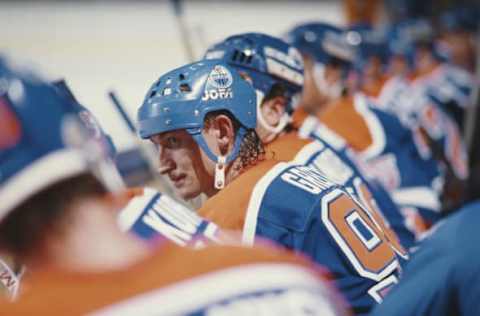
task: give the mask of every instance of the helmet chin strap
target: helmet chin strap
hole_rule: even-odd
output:
[[[216,162],[215,166],[214,187],[217,189],[223,189],[225,185],[225,172],[226,156],[218,156],[217,162]]]
[[[324,94],[333,99],[336,99],[340,97],[344,88],[343,85],[338,82],[334,84],[331,84],[326,81],[325,74],[325,66],[319,63],[315,63],[314,68],[314,73],[315,83],[320,92]]]
[[[263,92],[259,90],[255,90],[257,95],[257,119],[261,126],[266,130],[271,133],[275,134],[275,135],[281,132],[290,121],[290,116],[289,114],[285,112],[280,119],[279,123],[275,126],[273,126],[267,123],[261,111],[261,105],[263,101],[264,97],[264,96]]]
[[[223,189],[225,185],[225,174],[226,166],[235,159],[236,159],[239,153],[241,144],[244,137],[246,133],[246,129],[242,126],[238,130],[235,140],[234,147],[231,153],[225,156],[221,155],[217,156],[211,151],[200,131],[197,131],[191,134],[194,139],[201,148],[206,154],[209,159],[215,163],[214,188],[217,189]]]

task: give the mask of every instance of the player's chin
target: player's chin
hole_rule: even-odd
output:
[[[191,187],[187,185],[186,185],[176,188],[177,193],[182,199],[187,200],[191,200],[197,197],[201,194],[201,191],[198,189],[194,187]]]

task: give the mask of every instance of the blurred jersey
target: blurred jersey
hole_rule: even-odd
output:
[[[264,248],[250,249],[214,246],[195,251],[164,243],[155,254],[126,269],[102,273],[79,273],[55,270],[46,270],[37,273],[28,280],[29,286],[17,304],[0,306],[4,315],[113,315],[117,316],[126,315],[270,315],[344,315],[338,301],[327,288],[319,273],[302,260],[286,253]]]
[[[415,88],[423,89],[425,94],[429,97],[431,101],[437,105],[456,122],[459,127],[462,127],[465,113],[465,109],[473,105],[472,93],[474,92],[478,85],[477,79],[467,71],[457,66],[446,63],[442,63],[433,68],[431,72],[415,77],[412,81],[411,85]]]
[[[217,224],[222,228],[241,231],[244,244],[254,245],[260,237],[272,240],[289,249],[306,254],[317,263],[327,268],[332,275],[335,285],[344,296],[356,314],[367,314],[373,306],[380,302],[390,287],[397,282],[399,266],[396,252],[404,254],[403,249],[396,249],[371,213],[347,192],[345,188],[326,179],[317,169],[295,164],[265,160],[245,171],[222,190],[208,200],[199,210],[199,214]]]
[[[424,131],[431,144],[427,150],[440,150],[440,153],[434,153],[438,159],[447,164],[457,178],[465,180],[468,176],[468,158],[460,130],[461,122],[456,121],[453,114],[449,115],[447,108],[452,107],[463,112],[469,105],[473,81],[468,80],[468,74],[462,70],[463,75],[459,75],[457,80],[447,78],[455,78],[454,71],[449,75],[447,71],[449,66],[439,66],[437,70],[426,76],[416,78],[410,81],[399,77],[393,77],[386,82],[378,95],[369,95],[374,99],[373,105],[378,107],[397,116],[405,126],[411,128],[414,133],[419,133],[420,128]]]
[[[412,226],[421,233],[421,229],[435,222],[440,218],[441,204],[440,199],[442,179],[442,175],[437,162],[420,150],[426,146],[418,143],[422,141],[410,129],[404,126],[396,116],[372,106],[370,100],[362,94],[358,93],[351,97],[343,97],[321,114],[319,119],[326,127],[345,140],[352,149],[358,154],[363,172],[379,180],[391,195],[394,202],[401,207],[408,222],[416,223],[422,218],[422,223]]]
[[[18,269],[17,265],[14,260],[10,257],[5,255],[0,255],[0,294],[10,300],[16,299],[18,291],[19,291],[21,275],[22,273],[15,270],[22,270]]]
[[[467,316],[478,315],[480,308],[480,250],[477,242],[479,238],[478,227],[480,220],[480,202],[476,202],[465,207],[455,214],[441,222],[432,233],[422,243],[406,267],[401,281],[391,292],[384,302],[376,309],[372,315],[413,315],[424,316],[463,315]]]
[[[118,222],[122,231],[128,232],[150,243],[155,246],[156,242],[165,238],[180,246],[187,246],[196,248],[201,247],[210,242],[216,243],[220,243],[226,236],[218,229],[217,225],[199,217],[195,212],[166,195],[162,194],[156,190],[151,188],[146,187],[130,191],[132,196],[129,202],[120,212],[118,218]]]

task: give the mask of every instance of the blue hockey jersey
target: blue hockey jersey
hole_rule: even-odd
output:
[[[439,223],[432,233],[425,239],[406,267],[400,283],[394,287],[384,302],[373,312],[374,316],[386,315],[393,316],[397,315],[424,316],[462,315],[467,316],[479,315],[480,307],[480,250],[477,242],[479,238],[478,227],[480,220],[480,202],[476,202],[465,207],[455,214]]]
[[[425,155],[419,148],[417,137],[411,130],[402,124],[399,118],[372,105],[370,100],[365,96],[359,93],[352,97],[341,100],[319,117],[320,121],[347,142],[359,156],[360,160],[365,162],[362,166],[363,173],[374,177],[380,181],[391,195],[394,202],[407,212],[415,214],[419,213],[425,222],[433,223],[439,219],[441,207],[440,198],[442,186],[442,175],[438,164],[431,156]]]
[[[241,175],[221,191],[207,201],[199,211],[200,215],[218,224],[221,228],[241,230],[243,242],[251,246],[261,237],[272,240],[289,249],[303,253],[329,270],[338,289],[344,296],[356,314],[361,315],[367,314],[373,306],[380,302],[390,287],[398,281],[399,262],[396,251],[403,253],[403,249],[396,249],[382,229],[382,224],[377,221],[365,207],[347,192],[346,188],[328,181],[317,169],[290,163],[276,163],[272,161],[265,161]]]
[[[400,210],[378,180],[363,173],[360,168],[358,158],[354,152],[349,148],[344,140],[318,121],[314,116],[308,116],[301,124],[299,130],[299,136],[303,138],[308,138],[313,140],[313,142],[303,147],[295,156],[294,161],[297,163],[307,165],[318,169],[331,180],[344,186],[353,194],[365,205],[371,209],[376,211],[383,217],[385,222],[395,233],[403,246],[408,249],[413,246],[415,239],[414,229],[407,227],[407,223]]]
[[[455,120],[454,115],[449,115],[449,107],[457,107],[457,112],[461,111],[471,103],[470,96],[473,87],[468,86],[468,74],[455,69],[446,65],[438,66],[433,73],[416,79],[409,82],[405,79],[395,77],[390,79],[384,86],[379,96],[374,99],[373,105],[378,107],[397,116],[405,126],[411,129],[417,139],[428,135],[430,148],[423,146],[421,141],[417,141],[423,156],[431,157],[433,150],[439,163],[447,165],[458,179],[464,179],[468,178],[468,159],[465,145],[462,139],[462,135],[460,130],[461,122]],[[419,135],[420,127],[426,135]],[[461,88],[464,84],[469,87]]]

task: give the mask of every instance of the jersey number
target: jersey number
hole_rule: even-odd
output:
[[[397,280],[395,276],[390,274],[398,267],[398,263],[394,249],[380,226],[368,211],[343,191],[335,190],[325,196],[322,202],[322,220],[330,233],[358,273],[364,277],[379,282],[369,290],[369,294],[379,303],[382,299],[382,293],[387,291]]]

